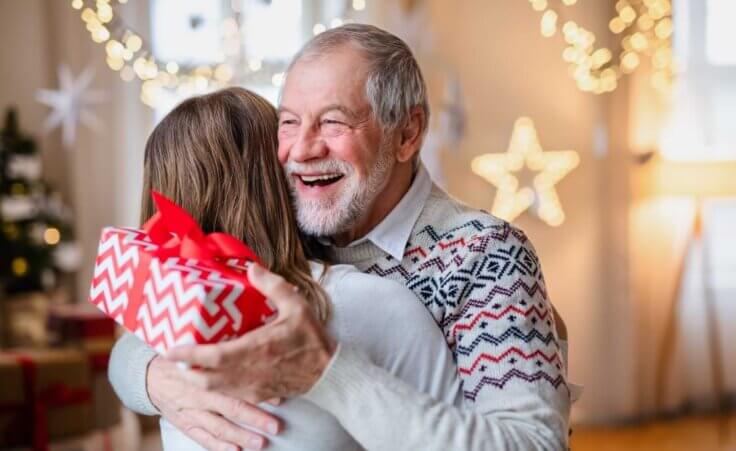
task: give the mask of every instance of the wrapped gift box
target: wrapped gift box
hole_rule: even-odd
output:
[[[31,292],[29,293],[17,294],[3,299],[0,303],[0,320],[3,336],[0,343],[6,347],[42,347],[46,345],[48,340],[46,324],[50,302],[49,296],[41,292]]]
[[[16,446],[30,446],[35,450],[47,449],[49,441],[86,434],[90,429],[90,402],[91,398],[89,368],[87,358],[81,351],[72,349],[17,349],[0,351],[0,436],[0,448]]]
[[[60,343],[64,344],[79,343],[91,340],[98,340],[111,341],[115,339],[116,323],[99,310],[86,303],[76,303],[74,304],[67,304],[53,305],[49,308],[47,324],[49,338],[52,343]]]
[[[247,246],[233,237],[222,233],[204,234],[188,214],[163,196],[153,194],[159,212],[145,224],[142,230],[127,228],[104,228],[100,242],[90,294],[90,302],[160,353],[179,344],[212,343],[234,338],[262,324],[273,314],[273,310],[258,291],[248,281],[244,270],[250,262],[259,260]]]
[[[91,406],[93,427],[97,429],[106,429],[112,427],[120,422],[121,405],[108,379],[107,372],[110,354],[115,341],[102,339],[100,340],[89,340],[81,343],[81,346],[88,360],[91,377],[92,405]]]
[[[91,389],[92,398],[91,402],[92,420],[92,427],[96,429],[107,429],[120,422],[120,404],[108,380],[107,371],[110,354],[115,341],[116,324],[113,320],[93,306],[86,303],[69,304],[55,305],[50,308],[48,322],[49,336],[53,344],[65,346],[74,346],[83,352],[87,358],[90,371]]]

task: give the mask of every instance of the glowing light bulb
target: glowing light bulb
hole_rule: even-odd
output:
[[[142,39],[137,35],[133,34],[129,36],[128,37],[125,42],[126,43],[126,47],[132,52],[136,52],[140,50],[142,46]]]
[[[551,10],[547,10],[542,16],[540,23],[540,31],[543,37],[550,37],[556,34],[558,14]]]
[[[61,238],[60,232],[57,228],[51,227],[46,229],[44,233],[44,241],[49,245],[55,245],[59,243]]]
[[[286,75],[282,72],[273,75],[272,79],[272,83],[275,87],[279,87],[283,84],[285,76]]]
[[[233,76],[233,70],[229,65],[225,64],[221,64],[215,69],[214,74],[215,79],[222,82],[227,82],[231,80]]]
[[[609,29],[615,34],[619,34],[625,30],[626,26],[626,25],[620,17],[614,17],[609,23]]]
[[[634,50],[641,52],[645,50],[648,46],[648,42],[644,34],[640,32],[635,32],[631,37],[631,44]]]
[[[18,277],[21,277],[27,274],[28,270],[28,263],[26,259],[21,257],[13,259],[11,264],[11,268],[14,275]]]
[[[621,60],[621,68],[624,73],[630,73],[636,69],[639,66],[640,62],[639,56],[634,52],[627,52],[622,55]]]
[[[248,65],[249,65],[250,70],[255,72],[260,70],[262,67],[262,61],[259,59],[254,59],[249,61]]]

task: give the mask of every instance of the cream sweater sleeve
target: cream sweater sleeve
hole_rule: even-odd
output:
[[[467,410],[435,400],[374,365],[357,350],[341,346],[318,382],[304,397],[332,414],[357,441],[368,450],[515,450],[564,450],[567,430],[559,430],[567,423],[561,418],[540,428],[538,422],[550,418],[549,408],[530,397],[510,397],[504,401],[509,409],[481,413]]]

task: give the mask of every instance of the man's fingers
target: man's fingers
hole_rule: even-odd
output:
[[[280,276],[271,272],[257,264],[251,264],[248,270],[248,279],[258,291],[268,298],[274,303],[280,314],[286,309],[293,307],[295,303],[291,302],[297,294],[295,287]]]
[[[221,373],[215,371],[205,370],[180,370],[181,378],[191,386],[209,394],[216,393],[213,391],[221,388],[225,378]],[[205,407],[198,404],[193,407],[194,408]]]
[[[209,434],[209,440],[219,446],[223,444],[232,446],[236,445],[246,449],[250,449],[255,450],[262,449],[266,446],[267,442],[266,438],[233,423],[221,416],[202,410],[195,410],[183,411],[182,414],[188,416],[190,421],[197,425],[184,431],[186,434],[191,436],[190,431],[198,430],[203,432],[194,432],[193,434],[201,438],[205,438]],[[230,448],[229,449],[235,450],[238,448]]]
[[[186,363],[193,366],[199,366],[209,368],[216,368],[225,364],[228,356],[219,344],[208,344],[204,345],[188,345],[176,346],[166,351],[164,357],[169,360]]]

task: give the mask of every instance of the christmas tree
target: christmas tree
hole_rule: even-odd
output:
[[[7,111],[5,121],[0,133],[0,282],[7,294],[51,289],[56,287],[59,274],[77,269],[78,253],[74,240],[70,213],[61,201],[60,196],[41,180],[41,160],[34,140],[20,132],[16,111],[12,108]]]

